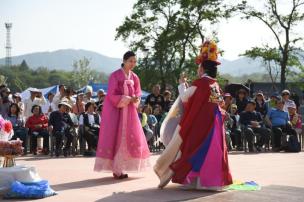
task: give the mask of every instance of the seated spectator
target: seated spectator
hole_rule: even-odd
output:
[[[282,98],[284,102],[284,106],[283,110],[286,112],[288,112],[288,106],[295,104],[295,103],[294,101],[290,99],[290,91],[288,90],[283,90],[282,93]]]
[[[149,141],[153,136],[153,130],[150,129],[148,122],[148,117],[146,113],[145,112],[142,107],[139,107],[138,110],[139,119],[140,119],[143,130],[147,141]]]
[[[72,97],[74,93],[73,89],[69,88],[67,88],[65,92],[65,96],[64,99],[67,100],[68,104],[72,106],[76,103],[76,102],[75,98]]]
[[[242,143],[241,135],[240,122],[239,124],[240,117],[237,113],[237,106],[234,104],[232,104],[231,107],[230,116],[233,121],[233,123],[231,129],[230,128],[231,132],[230,137],[231,137],[232,145],[235,149],[235,146],[238,151],[242,151],[243,150]]]
[[[266,120],[268,124],[272,129],[274,142],[273,143],[273,150],[275,151],[279,151],[285,149],[286,145],[286,141],[285,139],[282,146],[281,142],[283,133],[288,133],[286,134],[297,136],[297,135],[296,131],[292,128],[290,122],[289,123],[290,118],[288,112],[284,112],[284,101],[281,99],[276,101],[276,107],[269,111],[268,115],[266,116]]]
[[[70,150],[71,144],[73,140],[73,136],[72,132],[74,125],[74,124],[69,114],[68,115],[69,107],[71,110],[71,105],[69,105],[68,100],[62,99],[58,106],[58,110],[53,112],[50,114],[49,123],[49,129],[52,133],[55,138],[55,148],[56,146],[55,152],[56,158],[57,156],[58,158],[61,153],[62,148],[63,144],[63,139],[65,136],[67,140],[65,146],[63,150],[63,154],[66,158],[67,155]]]
[[[88,86],[90,85],[86,86],[85,93],[84,102],[86,103],[91,102],[95,102],[95,99],[91,98],[93,97],[93,90],[92,86]]]
[[[164,112],[169,112],[169,111],[172,106],[174,102],[171,98],[172,95],[170,91],[166,90],[164,93],[164,104],[163,102],[164,108]]]
[[[17,103],[12,103],[9,108],[9,111],[7,117],[4,118],[8,120],[12,123],[14,134],[12,138],[12,140],[16,140],[18,138],[22,141],[22,145],[24,149],[24,154],[28,153],[27,152],[27,131],[25,127],[25,124],[24,119],[21,114],[20,111],[20,109]]]
[[[247,105],[248,101],[247,95],[248,97],[246,90],[242,89],[240,89],[237,94],[237,96],[235,100],[235,104],[237,105],[238,114],[242,114],[240,113],[243,112],[245,109]]]
[[[98,112],[100,119],[100,123],[101,121],[102,112],[103,108],[103,104],[99,104],[97,107],[97,114]]]
[[[96,103],[95,103],[97,107],[102,104],[103,104],[104,100],[105,100],[106,94],[104,90],[103,89],[99,89],[97,92],[97,99]]]
[[[85,105],[85,109],[86,111],[84,114],[80,115],[79,121],[79,125],[84,127],[84,137],[87,142],[88,146],[88,152],[93,152],[94,149],[96,151],[98,140],[99,133],[100,123],[99,115],[95,112],[96,108],[95,102],[89,102]]]
[[[37,138],[42,136],[43,140],[43,153],[48,156],[49,150],[49,134],[47,130],[48,126],[48,118],[42,112],[41,106],[35,104],[32,108],[31,112],[33,115],[29,117],[26,123],[26,127],[29,128],[31,140],[31,150],[35,156],[36,154],[37,156]]]
[[[22,116],[23,118],[24,112],[24,102],[23,104],[22,99],[20,93],[15,93],[13,96],[14,103],[15,103],[19,106],[20,112],[20,116]]]
[[[153,114],[156,118],[159,123],[162,119],[163,117],[162,111],[162,107],[159,105],[155,105],[155,107],[153,111]]]
[[[9,96],[11,93],[10,89],[6,87],[5,88],[4,87],[0,93],[0,114],[2,117],[6,117],[9,111],[9,107],[12,102],[11,101],[9,98]]]
[[[222,117],[224,121],[224,125],[226,134],[225,135],[226,143],[228,150],[229,151],[233,150],[232,149],[231,132],[231,130],[233,123],[233,119],[231,118],[229,113],[224,110],[220,111],[222,112]],[[224,106],[224,103],[223,104]]]
[[[156,117],[154,116],[152,107],[148,105],[144,105],[143,110],[144,113],[148,115],[147,116],[148,120],[147,121],[150,128],[153,129],[156,125],[158,122]]]
[[[292,127],[297,133],[299,136],[302,132],[302,116],[297,113],[297,108],[296,104],[292,104],[288,106],[288,108],[290,119],[291,125]]]
[[[264,119],[267,114],[268,111],[268,107],[263,94],[262,92],[258,92],[256,96],[255,103],[256,101],[256,111],[260,113],[262,115],[263,119]]]
[[[267,115],[271,109],[276,107],[276,100],[277,100],[281,99],[279,93],[276,92],[272,94],[270,98],[271,99],[267,101],[267,109],[268,107]]]
[[[228,112],[232,111],[231,110],[231,107],[233,98],[230,93],[225,93],[224,96],[224,101],[225,105],[222,107]]]
[[[254,100],[249,100],[246,107],[245,111],[241,113],[240,118],[240,123],[245,127],[243,128],[245,137],[248,143],[249,152],[253,152],[254,150],[254,137],[258,134],[259,134],[257,143],[255,145],[257,151],[261,151],[262,146],[270,141],[271,133],[271,131],[264,126],[263,123],[262,117],[260,113],[255,111],[256,104]]]
[[[83,93],[79,93],[76,98],[76,103],[73,105],[72,112],[78,116],[79,116],[83,113],[85,112],[85,104],[83,100],[84,100],[84,95]]]

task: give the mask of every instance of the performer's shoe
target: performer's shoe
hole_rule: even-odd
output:
[[[170,170],[167,174],[163,176],[161,180],[159,186],[158,184],[158,188],[163,189],[171,180],[174,173],[172,173],[174,172]]]
[[[114,173],[113,174],[114,179],[120,179],[118,180],[123,179],[124,179],[128,178],[128,174],[123,174],[123,173],[120,175],[118,175]]]

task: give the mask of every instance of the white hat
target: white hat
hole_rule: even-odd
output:
[[[39,89],[35,88],[29,88],[28,90],[31,92],[41,92]]]
[[[290,102],[287,106],[287,108],[290,108],[297,109],[297,107],[295,103],[294,102]]]
[[[93,93],[93,89],[92,86],[86,86],[85,93],[91,92],[92,93]]]
[[[101,89],[100,90],[99,88],[98,93],[100,92],[104,94],[105,96],[106,94],[105,90]]]
[[[62,99],[58,105],[59,108],[59,105],[64,105],[70,108],[71,110],[72,108],[72,107],[69,103],[67,99]]]
[[[283,90],[281,94],[289,94],[290,96],[290,91],[286,89],[284,90]]]

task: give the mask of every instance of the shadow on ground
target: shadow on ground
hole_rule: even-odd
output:
[[[161,189],[153,188],[145,189],[132,192],[118,192],[114,193],[110,196],[101,199],[96,201],[97,202],[115,202],[119,201],[146,202],[161,202],[165,201],[168,202],[185,201],[198,199],[202,199],[210,196],[223,194],[223,192],[213,192],[203,191],[187,190],[183,190],[177,187],[177,186],[172,185],[162,190]]]
[[[79,181],[72,182],[59,184],[53,185],[50,187],[56,191],[61,191],[75,189],[87,188],[113,184],[120,183],[122,182],[122,181],[114,179],[113,177],[106,177],[102,178],[96,179],[91,179]],[[128,179],[124,179],[123,182],[134,180],[138,179],[140,178],[130,177]]]
[[[264,187],[259,191],[238,191],[216,192],[197,191],[183,190],[177,187],[171,187],[167,189],[162,190],[156,189],[150,189],[140,190],[128,193],[124,192],[114,193],[110,196],[96,201],[97,202],[105,202],[128,201],[137,202],[141,201],[146,202],[169,202],[186,201],[199,202],[203,201],[214,202],[304,202],[304,188],[295,187],[289,186],[284,186],[272,185]]]

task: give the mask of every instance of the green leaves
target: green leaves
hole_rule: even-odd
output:
[[[149,51],[148,57],[140,60],[136,71],[142,78],[142,87],[150,90],[150,84],[161,83],[163,87],[168,86],[176,86],[180,73],[183,71],[193,70],[192,67],[196,67],[193,59],[199,51],[199,46],[205,37],[203,24],[216,22],[221,18],[227,16],[226,6],[223,5],[223,0],[139,0],[134,4],[132,14],[125,18],[124,22],[117,29],[116,39],[121,39],[127,43],[132,50],[141,51],[148,47]]]
[[[281,13],[278,9],[279,0],[264,0],[265,4],[265,10],[261,11],[253,6],[249,5],[249,1],[242,1],[242,3],[238,5],[239,11],[246,19],[255,18],[257,19],[267,26],[272,33],[277,43],[277,46],[271,49],[267,43],[266,46],[252,48],[251,50],[246,51],[244,55],[254,58],[261,57],[266,65],[267,64],[269,73],[272,74],[271,61],[278,65],[279,62],[280,68],[282,89],[285,88],[286,75],[289,71],[289,67],[298,67],[300,62],[299,58],[296,57],[294,53],[295,47],[302,39],[301,37],[297,37],[297,33],[294,33],[294,29],[304,18],[304,13],[301,9],[304,5],[304,0],[293,0],[289,2],[290,6],[290,11],[286,14]]]

